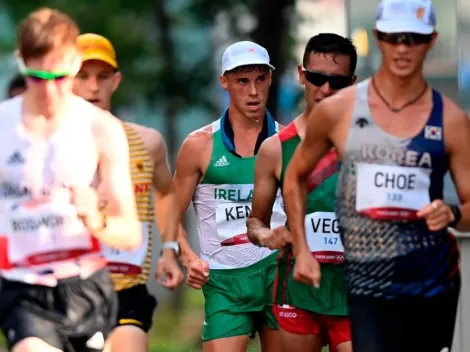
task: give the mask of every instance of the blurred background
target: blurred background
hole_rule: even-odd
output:
[[[297,81],[296,65],[300,62],[305,45],[310,37],[321,32],[330,32],[352,37],[359,51],[358,74],[360,81],[375,71],[380,63],[380,55],[371,36],[377,0],[116,0],[44,0],[40,3],[36,0],[0,0],[0,85],[5,97],[9,81],[17,72],[13,58],[16,26],[20,20],[40,5],[56,8],[65,11],[76,19],[82,31],[98,33],[110,39],[116,49],[119,63],[124,79],[113,100],[113,112],[123,120],[131,121],[158,129],[166,138],[172,168],[179,147],[188,133],[217,119],[228,102],[228,95],[219,87],[220,61],[224,49],[235,41],[248,39],[257,42],[267,49],[276,68],[268,106],[274,117],[281,123],[289,123],[302,109],[303,93]],[[470,112],[470,0],[433,0],[437,10],[439,41],[426,62],[425,73],[431,84],[458,102]],[[166,291],[153,281],[148,284],[160,301],[151,335],[151,351],[167,352],[200,351],[200,333],[204,317],[202,292],[184,287],[174,292]],[[187,215],[185,225],[194,247],[198,248],[194,214],[191,208]],[[448,177],[446,185],[446,199],[458,203],[452,183]],[[250,350],[259,351],[256,340]]]

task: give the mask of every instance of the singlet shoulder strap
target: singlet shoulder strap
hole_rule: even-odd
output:
[[[291,122],[291,123],[278,133],[279,138],[281,142],[282,143],[298,135],[298,132],[296,126],[294,122]]]
[[[370,78],[357,84],[356,87],[355,101],[354,104],[353,117],[350,124],[357,125],[361,125],[372,124],[373,122],[370,109],[368,96],[370,83]]]

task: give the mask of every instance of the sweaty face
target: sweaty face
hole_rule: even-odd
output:
[[[271,71],[266,67],[261,66],[248,71],[236,72],[229,72],[220,78],[222,86],[230,95],[230,100],[231,106],[238,110],[242,115],[250,119],[259,120],[264,117],[269,90],[271,83]]]
[[[113,67],[103,61],[95,60],[84,61],[79,72],[74,80],[73,90],[75,94],[81,97],[99,107],[106,110],[110,110],[111,100],[112,95],[119,85],[121,78],[120,73],[115,71]]]
[[[350,84],[353,84],[355,79],[351,74],[350,69],[351,65],[349,56],[345,55],[340,55],[317,53],[310,53],[308,62],[305,68],[307,70],[327,75],[333,78],[339,75],[341,79],[350,78]],[[333,89],[328,81],[324,82],[321,86],[317,86],[311,83],[307,78],[308,73],[302,70],[302,65],[299,65],[298,69],[299,73],[299,83],[305,86],[305,92],[307,104],[307,108],[312,108],[323,99],[332,95],[338,91],[338,89]]]
[[[377,40],[377,44],[382,54],[382,67],[394,75],[403,78],[410,77],[417,73],[422,71],[423,64],[427,54],[433,47],[437,38],[437,34],[434,34],[430,43],[413,42],[412,40],[408,40],[401,44],[399,40],[391,41],[393,40],[383,40],[388,38],[386,36],[382,39],[375,30],[375,35]],[[395,40],[400,38],[391,38]],[[405,33],[404,35],[409,35]]]
[[[72,76],[66,76],[53,80],[44,80],[26,76],[27,94],[36,105],[37,111],[45,116],[53,116],[61,109],[67,97],[71,95],[72,91],[73,80]],[[72,74],[77,71],[77,68],[80,64],[80,57],[78,51],[74,48],[61,49],[63,50],[54,51],[41,58],[31,58],[24,63],[29,69],[46,71],[55,73],[59,72]]]

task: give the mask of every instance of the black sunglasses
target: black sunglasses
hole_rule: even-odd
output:
[[[317,87],[322,87],[327,81],[330,86],[333,90],[339,90],[347,87],[351,84],[352,76],[336,75],[331,75],[327,74],[317,71],[313,71],[302,68],[303,71],[308,82],[312,84]]]
[[[411,46],[431,43],[434,34],[405,33],[386,33],[377,31],[377,36],[378,40],[394,45],[405,44],[403,45]]]

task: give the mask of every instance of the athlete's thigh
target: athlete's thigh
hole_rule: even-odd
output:
[[[321,330],[318,316],[310,312],[287,305],[274,305],[273,310],[279,324],[279,335],[281,350],[287,352],[320,352],[322,348],[324,339]]]
[[[329,352],[352,352],[352,345],[351,328],[350,321],[349,317],[335,316],[330,316],[322,315],[321,317],[323,330],[326,331],[328,338]]]
[[[114,329],[111,333],[106,343],[105,352],[148,352],[148,335],[141,328],[130,325],[126,326],[120,326]]]
[[[203,352],[246,352],[249,342],[249,337],[247,334],[242,336],[237,336],[222,338],[205,342],[203,344]]]
[[[421,300],[412,304],[413,307],[409,307],[410,315],[408,318],[408,325],[410,329],[415,329],[415,333],[408,337],[410,339],[409,344],[415,350],[424,350],[432,352],[440,352],[446,349],[450,350],[452,345],[456,318],[460,287],[458,282],[456,286],[452,288],[447,292],[438,296]]]
[[[261,344],[261,350],[264,352],[282,352],[283,350],[281,345],[280,334],[279,329],[272,329],[266,326],[264,326],[259,332]]]
[[[30,312],[25,308],[19,306],[9,311],[8,314],[1,324],[1,329],[7,340],[8,350],[17,350],[18,348],[25,351],[37,345],[40,348],[52,347],[61,350],[65,347],[63,344],[63,339],[57,325],[51,321],[47,320],[32,312]]]
[[[151,327],[153,322],[153,316],[157,303],[156,298],[148,292],[146,285],[139,285],[131,288],[120,291],[117,293],[119,305],[118,308],[116,327],[133,326],[140,328],[145,333],[147,333]]]
[[[13,352],[63,352],[63,350],[59,349],[36,337],[28,337],[23,339],[16,344],[14,346],[11,350]]]

